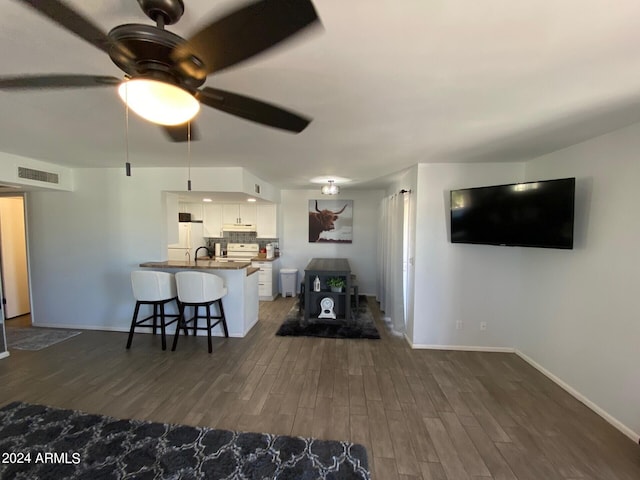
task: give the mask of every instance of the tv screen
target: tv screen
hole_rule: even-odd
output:
[[[575,178],[566,178],[551,180],[454,190],[450,192],[451,243],[462,243],[572,249],[573,245]]]

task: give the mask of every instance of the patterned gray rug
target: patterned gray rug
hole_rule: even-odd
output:
[[[78,331],[59,329],[50,329],[37,327],[25,328],[19,328],[7,327],[6,332],[7,342],[9,349],[37,351],[66,340],[82,333]]]
[[[153,479],[252,480],[274,479],[281,480],[370,480],[366,452],[364,446],[345,442],[255,433],[241,433],[232,431],[130,420],[121,420],[105,416],[18,402],[14,402],[0,409],[0,451],[15,455],[0,463],[0,478],[51,480],[66,479],[107,480],[124,479],[149,480]]]

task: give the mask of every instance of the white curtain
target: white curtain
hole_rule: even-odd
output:
[[[380,303],[380,307],[384,314],[383,318],[393,333],[401,336],[405,332],[403,259],[404,211],[404,199],[402,194],[395,194],[382,200],[381,209],[380,238],[378,249],[378,299]]]

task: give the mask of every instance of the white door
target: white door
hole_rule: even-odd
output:
[[[5,329],[4,314],[4,309],[0,308],[0,358],[3,358],[7,356],[8,347],[7,345]],[[2,290],[2,282],[0,277],[0,293]]]
[[[27,255],[24,210],[24,197],[0,197],[0,253],[1,271],[4,285],[3,296],[6,302],[4,306],[4,315],[7,319],[26,314],[30,312],[29,286],[27,264]]]

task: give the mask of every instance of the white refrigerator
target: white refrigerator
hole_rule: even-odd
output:
[[[198,247],[205,245],[205,240],[203,234],[203,224],[198,222],[179,222],[179,239],[178,243],[168,245],[168,260],[195,260],[195,252]]]

